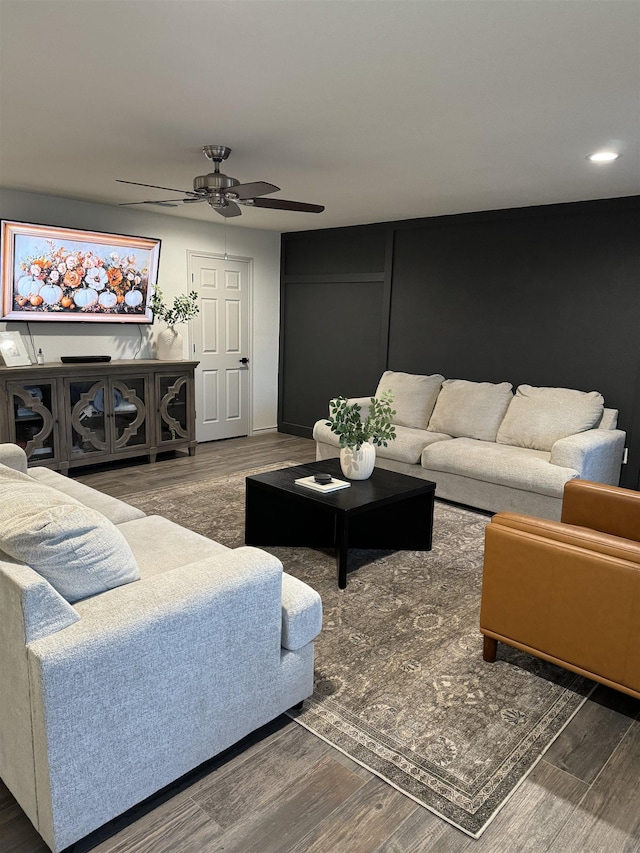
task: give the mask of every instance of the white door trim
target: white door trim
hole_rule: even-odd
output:
[[[248,436],[253,435],[253,335],[254,331],[253,316],[253,279],[254,261],[253,257],[187,249],[187,278],[188,284],[187,293],[195,288],[192,263],[193,257],[204,257],[223,261],[228,260],[247,263],[248,271],[248,323],[249,329],[248,350],[249,365],[248,378]],[[193,333],[191,323],[188,323],[188,338],[189,358],[193,359],[194,348]]]

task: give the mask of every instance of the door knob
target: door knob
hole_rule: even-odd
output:
[[[239,362],[243,364],[243,365],[247,365],[249,363],[249,359],[246,357],[244,357],[239,359]]]

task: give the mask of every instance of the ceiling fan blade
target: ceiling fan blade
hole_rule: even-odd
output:
[[[260,181],[256,182],[239,184],[229,188],[224,194],[232,198],[237,198],[241,200],[247,199],[279,191],[280,188],[266,182]]]
[[[326,208],[322,205],[319,205],[280,199],[254,199],[252,205],[256,207],[294,211],[320,213]]]
[[[224,217],[227,218],[238,216],[242,214],[240,207],[236,204],[230,201],[226,206],[222,207],[213,207],[211,208]]]
[[[124,203],[120,203],[119,206],[130,206],[144,204],[150,204],[167,207],[177,207],[181,200],[175,199],[177,200],[171,199],[173,200],[160,200],[156,201],[148,200],[137,202]],[[191,199],[187,200],[191,202]]]
[[[120,179],[116,179],[116,182],[151,188],[155,188],[170,191],[177,192],[183,195],[198,196],[198,194],[191,191],[180,190],[172,188],[162,187],[164,186],[151,185],[143,183],[129,181]]]

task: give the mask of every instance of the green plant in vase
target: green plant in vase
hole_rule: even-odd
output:
[[[180,294],[175,297],[171,308],[165,304],[163,294],[160,288],[156,287],[150,301],[150,307],[155,317],[165,322],[169,328],[158,334],[158,358],[162,360],[182,360],[182,335],[174,328],[176,324],[187,322],[197,316],[199,312],[198,297],[197,292],[193,291],[187,294]]]
[[[151,298],[150,307],[155,317],[165,322],[171,329],[178,323],[187,322],[197,316],[199,312],[198,299],[198,292],[192,291],[188,294],[181,294],[175,297],[172,306],[168,307],[164,301],[164,296],[160,288],[156,287]]]
[[[363,418],[362,407],[356,402],[350,403],[346,397],[340,396],[333,399],[330,403],[330,415],[326,423],[338,437],[341,449],[340,459],[343,472],[349,479],[366,479],[371,473],[375,464],[375,446],[385,446],[397,436],[391,419],[396,413],[391,406],[394,397],[390,391],[385,391],[378,397],[371,397],[367,415]]]

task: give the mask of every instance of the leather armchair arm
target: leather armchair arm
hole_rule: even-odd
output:
[[[637,695],[640,690],[640,564],[613,555],[588,550],[584,546],[558,540],[506,524],[494,518],[486,530],[482,600],[480,626],[482,632],[494,641],[499,640],[614,686],[619,685]]]
[[[640,492],[585,480],[574,479],[565,484],[563,499],[561,521],[568,524],[577,525],[635,541],[640,541]]]
[[[571,525],[564,523],[520,514],[504,512],[496,514],[492,519],[491,524],[540,536],[553,541],[570,545],[636,563],[640,566],[640,542],[616,536],[580,526]]]

